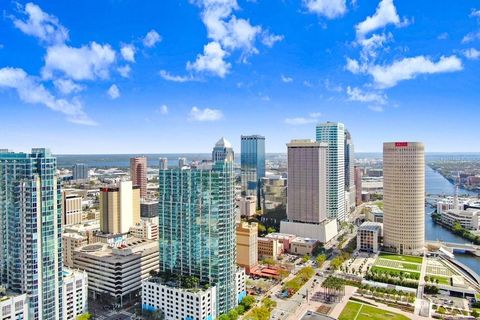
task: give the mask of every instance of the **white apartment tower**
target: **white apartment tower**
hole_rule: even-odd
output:
[[[389,142],[383,144],[384,188],[384,247],[401,254],[419,254],[424,250],[425,231],[424,227],[425,219],[425,214],[424,210],[425,202],[425,164],[424,145],[419,142]]]

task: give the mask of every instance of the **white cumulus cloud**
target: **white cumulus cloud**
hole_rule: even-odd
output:
[[[189,114],[189,120],[194,121],[204,122],[205,121],[217,121],[222,119],[223,118],[223,114],[221,110],[217,109],[206,108],[202,109],[195,106],[193,106]]]
[[[369,67],[367,71],[373,78],[377,86],[383,88],[394,87],[398,82],[415,78],[417,75],[442,73],[459,71],[463,69],[461,60],[457,56],[453,55],[448,57],[443,56],[436,62],[424,56],[420,56],[408,58],[404,58],[396,61],[389,65],[376,65]]]
[[[283,35],[277,35],[266,32],[264,32],[262,36],[262,43],[265,45],[269,47],[273,47],[273,45],[277,42],[281,41],[285,38],[284,37]]]
[[[117,70],[122,77],[127,78],[130,76],[131,69],[130,65],[125,65],[117,68]]]
[[[225,61],[224,59],[227,55],[227,52],[222,49],[221,45],[217,42],[211,42],[204,46],[204,50],[203,54],[197,55],[197,59],[193,63],[188,61],[187,66],[187,70],[193,70],[199,72],[206,72],[223,78],[229,71],[231,64]]]
[[[120,91],[117,85],[113,84],[114,85],[111,85],[107,91],[107,93],[112,100],[114,100],[120,97]]]
[[[18,18],[13,18],[13,22],[16,28],[17,28],[26,34],[33,36],[48,44],[60,44],[69,39],[68,30],[60,24],[58,18],[45,12],[37,5],[30,2],[25,5],[23,12],[26,16],[26,21]]]
[[[309,12],[331,19],[339,17],[345,14],[347,10],[346,4],[346,0],[304,0],[304,4]]]
[[[290,83],[293,82],[293,78],[291,77],[286,76],[282,74],[281,77],[282,82],[286,83]]]
[[[480,58],[480,51],[474,48],[470,48],[465,50],[464,49],[463,53],[467,59],[474,60],[476,60]]]
[[[312,112],[314,113],[310,113],[307,117],[299,117],[287,118],[283,121],[287,124],[292,125],[303,125],[308,124],[317,123],[320,117],[321,117],[321,113],[317,112]]]
[[[136,49],[133,45],[129,44],[122,44],[121,49],[120,51],[123,58],[124,59],[127,61],[131,62],[135,62],[135,55]]]
[[[157,113],[164,115],[167,115],[169,112],[169,110],[167,105],[163,105],[159,107],[157,111]]]
[[[174,75],[165,70],[160,70],[159,75],[164,79],[168,81],[177,82],[184,83],[182,82],[194,81],[195,79],[191,76],[190,75],[186,76]]]
[[[77,84],[76,83],[69,79],[57,79],[53,81],[55,88],[63,94],[67,95],[71,93],[76,93],[81,91],[85,88],[81,85]]]
[[[41,104],[54,111],[63,113],[69,122],[86,125],[96,125],[96,122],[89,118],[87,114],[84,111],[82,105],[78,99],[67,100],[57,98],[53,95],[35,78],[27,74],[23,69],[17,68],[6,67],[1,69],[0,70],[0,88],[7,88],[16,90],[19,97],[23,102],[31,104]]]
[[[366,19],[355,26],[357,35],[357,38],[362,39],[368,34],[376,30],[384,27],[390,24],[392,24],[398,27],[404,26],[409,24],[408,18],[401,20],[398,14],[395,6],[392,0],[382,0],[379,4],[376,9],[376,11],[373,15],[366,18]]]
[[[65,45],[60,45],[52,46],[47,49],[47,53],[45,57],[45,65],[42,71],[44,78],[52,78],[55,72],[60,72],[74,80],[93,80],[97,78],[105,79],[109,77],[109,71],[111,66],[115,61],[115,51],[107,44],[103,45],[93,42],[88,45],[83,46],[79,48],[72,47]]]
[[[354,101],[370,103],[374,103],[382,105],[386,104],[387,98],[385,94],[378,93],[374,92],[365,92],[361,90],[362,89],[356,87],[352,88],[353,87],[348,86],[346,91],[348,96],[349,101]]]
[[[162,41],[162,39],[160,35],[156,31],[152,29],[147,33],[143,39],[143,45],[150,48],[155,46],[158,42]]]

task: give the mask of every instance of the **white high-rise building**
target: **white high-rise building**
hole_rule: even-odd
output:
[[[87,312],[88,292],[88,276],[85,271],[75,270],[64,268],[63,287],[63,298],[62,302],[63,310],[63,320],[73,320],[83,313]]]
[[[327,155],[327,214],[329,218],[335,218],[340,222],[346,220],[345,203],[345,165],[344,161],[345,135],[345,127],[343,123],[329,122],[321,123],[316,126],[316,138],[317,142],[323,142],[328,144]]]
[[[424,144],[417,142],[391,142],[383,144],[384,188],[384,247],[401,254],[419,254],[424,250],[425,230],[424,226],[425,220],[425,165]]]

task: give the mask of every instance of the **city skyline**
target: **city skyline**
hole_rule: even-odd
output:
[[[91,1],[54,3],[45,1],[2,3],[0,50],[0,100],[3,122],[0,133],[4,138],[3,147],[25,152],[33,145],[50,147],[55,154],[155,153],[208,152],[211,141],[222,136],[231,141],[235,151],[240,151],[240,135],[257,134],[265,136],[267,153],[286,152],[286,143],[292,139],[315,137],[314,124],[327,121],[342,122],[350,129],[357,152],[381,152],[382,141],[424,141],[428,152],[473,152],[480,136],[465,125],[465,120],[478,116],[478,74],[480,11],[471,3],[455,3],[455,10],[450,10],[453,1],[413,3],[387,0],[374,2],[338,1],[331,7],[316,6],[313,0],[291,1],[275,4],[275,15],[269,14],[273,4],[268,1],[233,1],[211,1],[135,3],[130,1],[101,3]],[[193,135],[203,137],[190,147],[181,146],[177,141],[189,141]],[[91,19],[77,19],[87,15]]]

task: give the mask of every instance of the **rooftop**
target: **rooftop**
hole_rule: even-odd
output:
[[[360,224],[359,230],[376,231],[380,230],[382,228],[383,224],[378,222],[365,221],[361,226]]]
[[[232,146],[230,142],[223,137],[219,139],[215,145],[215,147],[232,148]]]

